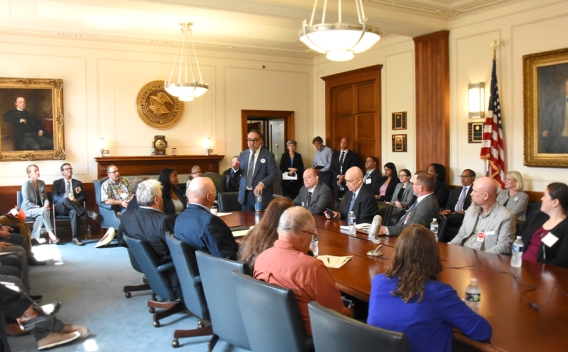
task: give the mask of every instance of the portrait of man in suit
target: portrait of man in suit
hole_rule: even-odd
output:
[[[12,130],[11,137],[13,150],[17,151],[22,150],[54,150],[54,145],[53,140],[40,120],[36,116],[26,109],[26,101],[24,97],[19,96],[14,99],[15,108],[7,111],[3,116],[3,120],[11,126]],[[8,146],[2,143],[3,151]]]
[[[544,104],[546,106],[540,106],[539,113],[544,110],[544,114],[540,113],[540,124],[539,135],[540,139],[539,152],[550,153],[568,153],[568,78],[563,81],[562,94],[555,95],[557,98]]]

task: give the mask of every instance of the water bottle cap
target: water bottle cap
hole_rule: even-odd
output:
[[[521,239],[523,237],[519,236],[516,236],[516,239]]]
[[[475,278],[471,278],[471,283],[477,283],[477,279]]]

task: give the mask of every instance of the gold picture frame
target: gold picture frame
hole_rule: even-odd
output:
[[[557,50],[532,54],[523,56],[524,119],[524,165],[535,167],[568,167],[568,122],[566,122],[566,98],[568,94],[568,48]]]
[[[137,95],[136,102],[137,111],[140,118],[149,126],[160,129],[169,129],[178,123],[183,113],[184,105],[178,98],[171,95],[164,89],[164,81],[152,81],[143,86]]]
[[[65,160],[64,139],[63,92],[63,79],[18,78],[0,77],[0,107],[3,117],[0,123],[1,142],[0,147],[0,161]]]

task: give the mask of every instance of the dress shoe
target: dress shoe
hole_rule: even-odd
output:
[[[28,308],[17,320],[17,321],[23,331],[29,331],[35,328],[36,324],[52,318],[53,318],[54,314],[58,312],[61,306],[60,301],[40,307],[34,308],[31,304]]]
[[[31,241],[32,246],[37,246],[43,244],[47,243],[45,242],[47,241],[43,238],[39,238],[39,239],[32,238]]]
[[[87,337],[89,334],[89,329],[83,326],[74,325],[65,323],[63,329],[59,332],[62,333],[68,333],[76,331],[80,333],[80,337],[81,339]]]
[[[93,211],[87,210],[86,213],[87,216],[94,220],[96,220],[98,218],[99,214]]]
[[[39,303],[42,299],[43,298],[42,295],[32,295],[30,294],[29,296],[31,300],[37,303]]]
[[[8,323],[10,324],[6,324],[6,334],[9,336],[20,336],[28,333],[29,331],[24,331],[18,323]]]
[[[47,349],[68,343],[74,341],[80,337],[80,332],[74,331],[69,333],[51,332],[50,334],[43,338],[38,341],[38,350],[42,350]]]
[[[28,257],[28,265],[31,266],[39,266],[46,265],[46,262],[44,261],[39,261],[34,257]]]
[[[55,244],[59,243],[60,239],[57,236],[49,234],[48,239],[49,237],[49,242]]]
[[[73,239],[72,237],[72,243],[75,245],[79,246],[83,246],[85,244],[79,239],[74,237]]]

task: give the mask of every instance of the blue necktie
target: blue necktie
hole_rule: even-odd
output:
[[[356,195],[357,194],[353,193],[350,205],[348,212],[348,213],[352,211],[356,197]]]

